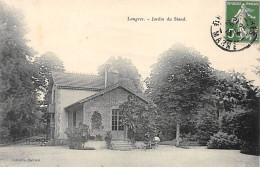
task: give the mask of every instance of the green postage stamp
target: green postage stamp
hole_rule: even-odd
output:
[[[247,1],[243,0],[237,1],[231,0],[227,0],[225,6],[226,4],[226,11],[225,17],[219,16],[221,15],[216,16],[212,23],[210,28],[211,36],[215,44],[221,49],[228,52],[237,52],[242,51],[248,48],[254,44],[259,44],[259,7],[260,1],[251,1],[247,0]]]
[[[236,1],[232,0],[234,1],[226,1],[226,22],[225,35],[227,40],[244,43],[259,43],[259,1]]]

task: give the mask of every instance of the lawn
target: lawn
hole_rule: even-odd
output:
[[[107,167],[112,166],[187,166],[228,166],[226,167],[235,166],[235,167],[242,166],[259,166],[259,157],[250,155],[242,154],[237,150],[210,150],[203,147],[191,147],[191,149],[187,149],[177,148],[173,146],[161,145],[158,149],[148,150],[116,151],[104,149],[98,150],[71,150],[66,146],[21,146],[15,145],[17,146],[0,147],[0,166],[77,166],[96,166],[98,167],[103,166]]]

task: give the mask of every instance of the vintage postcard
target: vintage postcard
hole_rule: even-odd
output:
[[[254,0],[132,0],[109,0],[105,1],[89,0],[0,0],[0,167],[7,167],[259,167],[260,144],[259,140],[260,104],[260,59],[259,16],[260,0]]]

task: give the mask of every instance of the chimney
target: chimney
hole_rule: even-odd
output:
[[[110,70],[106,71],[105,76],[105,88],[109,87],[115,84],[119,83],[119,74],[117,70],[108,69]]]

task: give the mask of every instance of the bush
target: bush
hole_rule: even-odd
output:
[[[70,126],[66,129],[65,133],[67,136],[69,141],[69,145],[70,149],[75,149],[80,150],[78,149],[83,149],[83,145],[88,139],[89,127],[81,122],[80,122],[78,127],[72,126]]]
[[[88,138],[90,140],[95,140],[95,136],[93,136],[89,135]]]
[[[248,142],[244,142],[241,147],[241,153],[248,154],[256,155],[260,155],[259,149],[259,145],[258,147],[257,143]]]
[[[172,119],[171,120],[169,116],[165,117],[167,116],[162,116],[160,117],[159,117],[157,121],[158,123],[158,128],[160,132],[159,136],[162,142],[163,141],[173,141],[171,140],[175,139],[176,131],[176,124]]]
[[[95,139],[98,141],[102,141],[103,139],[102,140],[102,135],[98,134],[97,134]]]
[[[79,150],[95,150],[95,148],[93,147],[85,147],[81,149]]]
[[[207,143],[210,139],[211,136],[218,132],[219,128],[218,127],[218,121],[214,119],[214,116],[209,114],[204,114],[206,115],[203,115],[200,122],[198,123],[197,128],[198,131],[196,137],[197,135],[197,139],[199,143],[199,144],[203,145],[207,145]]]
[[[234,132],[243,143],[241,146],[241,153],[251,154],[256,155],[260,155],[259,140],[258,132],[259,120],[257,111],[250,111],[252,112],[247,112],[240,114],[236,115],[233,117],[233,121],[236,122],[234,126]]]
[[[215,134],[213,134],[215,135],[210,137],[210,141],[207,144],[207,148],[210,149],[239,149],[240,140],[234,135],[228,135],[227,133],[219,132]]]
[[[242,111],[242,112],[228,117],[224,117],[222,125],[222,131],[226,133],[233,134],[235,134],[241,142],[241,153],[257,155],[259,155],[260,151],[259,150],[259,145],[258,126],[259,122],[258,121],[258,113],[256,108],[254,108],[250,111]]]
[[[119,113],[123,114],[122,121],[123,125],[127,126],[128,128],[127,135],[129,139],[130,139],[132,143],[135,143],[135,141],[143,141],[150,142],[150,144],[156,135],[157,137],[158,131],[158,126],[157,121],[159,117],[158,113],[155,106],[151,103],[146,104],[141,101],[137,98],[132,96],[129,96],[127,101],[119,105]]]
[[[111,147],[112,138],[112,134],[111,131],[108,131],[106,134],[105,138],[103,139],[105,139],[107,148],[110,149]]]

